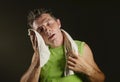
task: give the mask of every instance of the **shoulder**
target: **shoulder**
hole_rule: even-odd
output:
[[[82,47],[80,48],[86,48],[88,51],[90,49],[89,45],[84,41],[76,40],[74,40],[78,47],[78,48]]]
[[[82,57],[89,60],[91,62],[93,62],[94,58],[93,60],[93,54],[91,49],[87,43],[83,41],[75,40],[74,40],[78,47],[79,52]]]
[[[85,42],[83,41],[78,40],[74,40],[77,45],[79,46],[85,44]]]
[[[92,54],[92,52],[88,44],[84,41],[74,40],[78,47],[79,53],[82,54]]]
[[[83,51],[83,50],[85,43],[84,41],[74,40],[77,45],[79,52],[80,53],[84,52]]]

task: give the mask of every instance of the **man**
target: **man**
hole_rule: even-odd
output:
[[[88,45],[85,42],[73,40],[75,41],[73,42],[72,43],[68,36],[68,41],[65,36],[66,34],[67,36],[66,32],[62,31],[61,28],[61,24],[60,20],[54,17],[52,13],[47,10],[42,9],[38,9],[33,11],[28,15],[28,23],[30,26],[32,30],[30,31],[30,35],[33,46],[34,52],[35,52],[33,56],[31,64],[29,68],[26,73],[22,76],[21,81],[22,82],[62,82],[82,82],[86,81],[95,82],[104,82],[105,77],[103,73],[99,68],[95,62],[93,56],[92,52]],[[40,49],[38,45],[39,43],[38,38],[34,31],[38,32],[42,37],[45,43],[46,46],[47,44],[50,54],[50,56],[47,62],[42,66],[40,66],[41,64],[40,54],[41,56],[39,49]],[[78,47],[78,53],[75,52],[71,47],[74,42]],[[70,45],[71,50],[68,50],[68,46],[65,48],[64,44],[69,45],[69,43]],[[71,70],[73,73],[68,72],[68,76],[65,70]],[[65,54],[65,49],[67,51],[66,56]],[[45,55],[44,53],[43,57]],[[71,45],[70,43],[71,42]],[[74,44],[73,45],[74,47]]]

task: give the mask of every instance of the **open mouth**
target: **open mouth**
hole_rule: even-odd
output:
[[[56,34],[52,34],[48,39],[52,39],[55,35]]]

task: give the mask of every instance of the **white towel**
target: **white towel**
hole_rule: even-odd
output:
[[[50,52],[47,45],[45,43],[41,35],[36,31],[32,29],[28,29],[29,35],[31,34],[31,31],[34,32],[37,39],[38,52],[40,56],[40,67],[42,67],[46,64],[49,59],[50,55]],[[77,54],[78,54],[78,48],[76,44],[72,38],[65,30],[61,29],[62,32],[64,37],[64,41],[65,55],[67,61],[68,55],[66,53],[72,50],[73,51]],[[65,76],[74,74],[74,72],[73,71],[68,69],[67,67],[67,63],[66,61],[65,71],[64,69],[64,74]],[[32,39],[34,38],[31,38],[32,43],[33,45],[33,40]]]

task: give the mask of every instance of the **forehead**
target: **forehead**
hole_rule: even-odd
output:
[[[46,14],[43,14],[34,21],[37,23],[42,23],[47,20],[53,18],[49,15],[51,14],[44,13]]]
[[[34,29],[35,29],[39,28],[37,27],[40,26],[44,23],[48,21],[50,19],[51,19],[53,18],[49,15],[51,14],[45,14],[47,13],[43,14],[34,21],[33,24]]]

